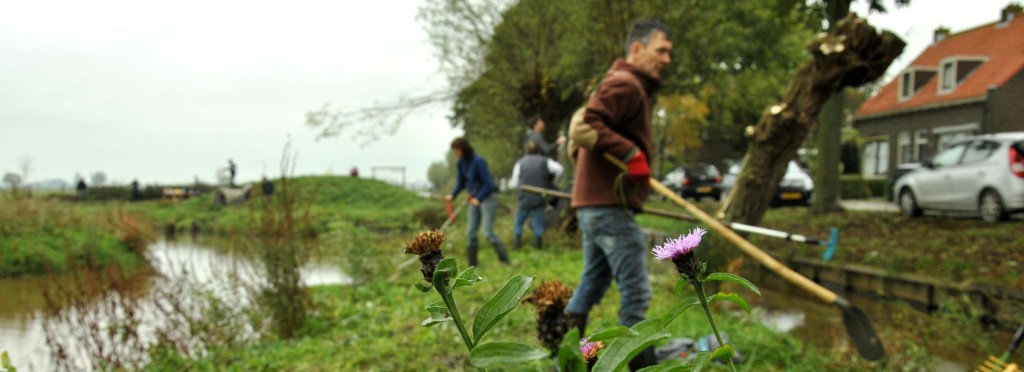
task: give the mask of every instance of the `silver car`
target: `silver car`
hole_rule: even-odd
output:
[[[1012,132],[967,137],[956,141],[930,159],[923,162],[921,167],[902,176],[893,184],[894,198],[902,214],[909,216],[918,216],[925,210],[937,210],[971,212],[978,212],[983,220],[993,222],[1006,219],[1010,213],[1024,211],[1024,138],[1024,132]]]

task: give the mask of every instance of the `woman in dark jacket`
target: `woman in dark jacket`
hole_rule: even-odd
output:
[[[444,197],[449,201],[465,189],[468,194],[469,207],[467,229],[468,242],[467,249],[469,265],[478,267],[478,239],[477,234],[482,222],[485,237],[489,240],[498,254],[500,262],[508,265],[509,259],[505,246],[494,232],[494,226],[497,203],[496,187],[485,160],[475,153],[469,142],[465,138],[457,137],[451,144],[452,153],[458,158],[457,164],[458,176],[456,185],[451,194]]]

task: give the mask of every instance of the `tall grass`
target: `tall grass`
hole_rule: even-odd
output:
[[[141,262],[146,246],[153,236],[148,224],[138,216],[127,214],[117,208],[105,208],[93,213],[81,213],[74,204],[55,201],[43,198],[29,198],[24,194],[0,193],[0,242],[0,278],[25,275],[41,275],[51,273],[63,273],[88,267],[134,266]]]

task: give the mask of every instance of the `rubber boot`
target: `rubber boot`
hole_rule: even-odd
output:
[[[627,363],[630,371],[635,371],[658,364],[656,356],[654,347],[650,346],[642,351],[631,360]]]
[[[542,236],[538,236],[536,237],[535,238],[534,245],[536,249],[543,249],[542,238]]]
[[[587,337],[586,333],[585,333],[588,320],[588,314],[565,313],[572,323],[571,326],[575,326],[579,332],[579,337],[583,338]]]
[[[516,235],[514,236],[513,245],[513,249],[518,250],[521,248],[521,235]]]
[[[509,257],[506,249],[504,245],[501,241],[496,240],[492,242],[492,244],[497,253],[499,257],[500,262],[505,265],[509,265],[510,263]]]
[[[479,249],[477,241],[471,241],[467,247],[468,261],[470,266],[478,267],[478,253]]]

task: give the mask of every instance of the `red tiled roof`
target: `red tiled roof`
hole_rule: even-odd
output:
[[[984,97],[988,88],[1001,86],[1024,68],[1024,18],[1019,13],[1010,23],[998,27],[996,22],[948,36],[943,40],[930,46],[907,67],[923,67],[936,70],[936,74],[908,100],[900,102],[898,98],[900,75],[888,83],[873,97],[863,104],[858,112],[858,116],[881,114],[892,111],[920,108],[937,104],[976,99]],[[979,66],[952,91],[944,94],[937,93],[941,72],[940,64],[943,59],[952,56],[961,56],[970,57],[979,56],[988,57],[987,61]]]

